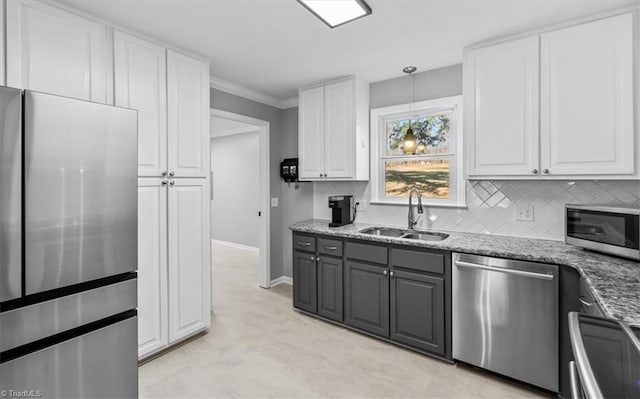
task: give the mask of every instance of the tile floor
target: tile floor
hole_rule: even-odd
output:
[[[291,286],[281,285],[268,290],[257,287],[257,254],[214,244],[213,282],[214,310],[210,332],[140,366],[140,398],[441,398],[540,398],[548,396],[528,388],[467,367],[450,365],[304,315],[292,310]]]

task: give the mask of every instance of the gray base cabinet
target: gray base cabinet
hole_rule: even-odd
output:
[[[384,267],[346,261],[345,267],[345,323],[349,325],[377,335],[389,336],[389,292],[388,269]]]
[[[317,271],[315,257],[313,254],[297,251],[295,251],[293,258],[293,280],[294,278],[293,294],[294,306],[305,311],[315,313],[317,312]]]
[[[451,254],[446,251],[396,245],[372,241],[364,241],[317,235],[309,233],[293,233],[293,275],[294,307],[395,343],[451,360]]]
[[[391,295],[390,299],[391,315],[391,324],[390,337],[394,340],[428,351],[444,355],[445,351],[444,294],[444,279],[442,278],[399,271],[392,271],[390,278]]]
[[[343,262],[341,258],[325,256],[321,256],[317,259],[318,311],[318,315],[337,321],[343,322]]]

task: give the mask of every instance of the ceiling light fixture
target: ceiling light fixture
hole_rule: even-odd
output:
[[[403,146],[403,150],[405,154],[415,154],[417,147],[417,142],[414,134],[413,133],[411,116],[409,122],[409,127],[405,134]],[[410,107],[412,112],[413,104],[415,101],[415,80],[412,74],[418,69],[414,66],[409,66],[404,68],[403,67],[403,72],[407,74],[411,77],[412,81],[412,102]]]
[[[364,0],[296,0],[331,28],[334,28],[373,13],[371,9]]]

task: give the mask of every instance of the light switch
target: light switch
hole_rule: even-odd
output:
[[[272,198],[271,199],[271,207],[278,207],[279,202],[279,198],[278,197],[274,197]]]

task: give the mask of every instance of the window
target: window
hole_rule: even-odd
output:
[[[424,202],[429,205],[464,206],[464,183],[462,175],[461,154],[461,135],[462,129],[461,96],[457,96],[371,110],[372,136],[372,203],[399,203],[406,204],[410,189],[415,186],[422,194]],[[410,127],[415,138],[414,149],[404,148],[405,137]]]

